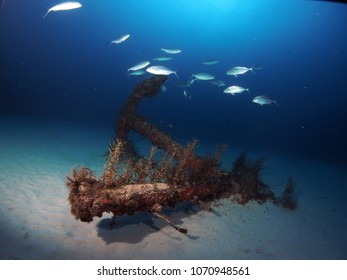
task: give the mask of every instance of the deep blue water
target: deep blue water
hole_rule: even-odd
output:
[[[211,143],[224,143],[246,149],[259,149],[296,154],[308,157],[347,164],[347,91],[346,87],[347,43],[347,5],[317,1],[291,0],[193,0],[118,0],[80,1],[84,7],[76,10],[50,13],[45,19],[41,18],[51,6],[57,5],[60,1],[26,0],[5,0],[1,6],[0,79],[0,115],[33,117],[94,125],[114,125],[120,109],[133,87],[145,77],[128,77],[126,69],[141,61],[164,55],[160,48],[180,48],[182,53],[174,55],[172,61],[154,64],[164,65],[178,72],[179,80],[172,74],[166,83],[167,91],[153,99],[144,101],[139,108],[142,114],[182,141],[194,138]],[[224,81],[228,86],[236,84],[250,89],[251,93],[233,96],[223,93],[224,87],[219,88],[207,82],[202,81],[194,83],[189,90],[192,95],[191,101],[183,96],[183,88],[177,87],[177,83],[187,82],[192,73],[207,72]],[[236,77],[227,76],[226,71],[234,66],[251,66],[258,65],[264,69]],[[258,95],[267,95],[277,100],[279,105],[260,106],[251,102],[252,98]],[[132,36],[122,44],[107,46],[108,42],[128,33]],[[221,63],[205,67],[200,61],[218,59]]]

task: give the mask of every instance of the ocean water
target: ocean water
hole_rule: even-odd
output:
[[[148,0],[131,1],[82,1],[83,7],[76,10],[50,13],[44,20],[41,16],[58,1],[5,1],[1,7],[1,114],[50,118],[75,122],[114,123],[121,106],[133,87],[145,77],[128,77],[126,69],[141,61],[148,60],[164,55],[160,48],[179,48],[183,53],[175,55],[173,61],[157,63],[178,71],[179,79],[172,75],[166,85],[167,91],[151,102],[144,102],[140,109],[153,123],[163,121],[173,125],[172,134],[190,139],[194,138],[250,148],[259,147],[346,163],[347,130],[345,76],[347,41],[346,37],[347,5],[317,1],[221,1],[172,1]],[[250,93],[234,96],[223,93],[224,87],[219,88],[207,82],[194,83],[190,89],[192,100],[184,98],[183,89],[175,85],[189,80],[192,73],[207,72],[229,85],[239,85],[250,89]],[[235,77],[226,75],[227,70],[235,66],[250,66],[259,65],[264,69]],[[260,106],[250,101],[257,95],[267,95],[276,100],[280,106]],[[130,38],[122,44],[107,46],[108,42],[125,34],[131,34]],[[200,62],[216,58],[221,63],[205,67]]]
[[[153,65],[163,65],[177,72],[178,78],[171,74],[165,84],[166,90],[154,98],[142,101],[138,109],[139,113],[183,144],[194,138],[200,141],[202,152],[213,151],[216,143],[228,145],[232,151],[245,151],[270,158],[265,177],[280,189],[287,176],[298,174],[299,188],[308,198],[305,205],[309,207],[316,182],[314,166],[324,174],[325,192],[316,195],[319,203],[323,203],[330,190],[337,196],[328,201],[330,211],[339,213],[331,228],[330,240],[320,252],[295,250],[287,254],[273,253],[284,251],[282,243],[261,255],[256,245],[252,255],[248,255],[246,245],[238,251],[220,253],[217,249],[213,258],[346,258],[346,252],[339,251],[336,240],[345,249],[346,217],[340,199],[346,197],[347,145],[346,76],[347,54],[347,4],[325,1],[285,0],[192,0],[126,0],[80,1],[83,7],[74,10],[51,12],[44,18],[46,11],[60,1],[24,0],[2,0],[0,8],[0,117],[1,121],[0,144],[2,173],[0,180],[3,195],[1,240],[8,240],[9,228],[15,229],[16,222],[5,227],[18,200],[9,205],[6,196],[14,198],[9,189],[18,182],[13,179],[19,171],[29,175],[17,178],[26,187],[25,181],[39,189],[51,179],[41,180],[44,176],[54,176],[54,191],[47,194],[48,201],[57,194],[66,208],[63,213],[69,216],[64,181],[72,167],[83,163],[100,170],[103,164],[102,154],[114,136],[114,127],[121,108],[134,87],[143,80],[153,75],[148,73],[142,76],[129,76],[127,69],[146,59]],[[46,222],[44,218],[34,230],[28,226],[23,234],[24,243],[17,251],[3,254],[0,258],[72,258],[67,249],[60,254],[55,247],[45,253],[27,253],[25,244]],[[195,73],[208,73],[225,82],[225,87],[218,87],[206,81],[196,81],[189,87],[182,87]],[[68,237],[77,239],[79,222],[53,215],[63,224],[70,225]],[[234,66],[259,67],[237,77],[225,75]],[[231,84],[249,88],[249,92],[233,96],[222,91]],[[253,97],[267,95],[278,103],[261,106],[252,102]],[[27,222],[25,210],[41,203],[38,198],[34,201],[24,199],[22,211],[18,214]],[[201,258],[205,252],[200,248],[195,255],[178,255],[167,253],[164,258]],[[79,258],[103,258],[94,249],[85,254],[79,252]],[[135,135],[132,139],[140,151],[145,150],[142,138]],[[149,250],[138,258],[158,258],[160,252],[155,253]],[[119,44],[108,43],[126,34],[130,34],[130,38]],[[173,57],[171,61],[157,62],[152,59],[166,55]],[[164,54],[162,48],[183,50],[178,54]],[[206,66],[200,63],[209,60],[219,60],[218,64]],[[130,244],[145,242],[149,238],[140,237]],[[283,159],[281,172],[277,170],[278,157]],[[57,236],[48,242],[55,244],[63,241]],[[31,183],[35,175],[41,178],[39,184]],[[322,223],[314,219],[314,213],[308,213],[315,225]],[[31,248],[45,247],[44,240],[39,245],[31,244]],[[191,98],[185,97],[184,90],[189,90]],[[18,153],[28,155],[18,161]],[[324,231],[316,240],[323,242]],[[284,179],[273,178],[279,174],[284,175]],[[43,173],[35,172],[35,165],[40,169]],[[223,244],[217,243],[215,248],[223,248]],[[302,170],[308,168],[306,179]],[[88,241],[96,239],[101,236],[97,234]],[[125,254],[124,258],[132,258],[131,254]],[[81,243],[68,243],[77,247]],[[14,236],[13,243],[18,244]]]

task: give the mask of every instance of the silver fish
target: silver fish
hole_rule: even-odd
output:
[[[189,99],[191,100],[191,95],[190,91],[186,90],[184,90],[184,96]]]
[[[239,86],[229,86],[231,87],[227,87],[224,91],[224,93],[226,93],[234,95],[239,94],[245,91],[246,91],[250,92],[248,87],[247,89]]]
[[[251,68],[241,66],[238,66],[234,67],[229,70],[228,70],[226,74],[229,75],[237,77],[239,75],[241,75],[247,73],[249,71],[250,71],[254,73],[254,70],[258,70],[262,69],[262,67],[258,67],[254,66],[250,67]]]
[[[176,86],[179,87],[187,87],[187,83],[177,83]]]
[[[177,54],[182,52],[182,50],[178,49],[167,49],[161,48],[161,50],[167,53],[172,54]]]
[[[130,36],[130,34],[127,34],[117,39],[110,42],[109,45],[115,43],[113,44],[118,44],[123,42],[129,38]]]
[[[150,62],[148,61],[144,61],[142,62],[141,62],[135,65],[128,69],[126,70],[131,71],[136,71],[144,68],[150,64]]]
[[[64,2],[56,5],[50,8],[47,12],[43,17],[44,19],[50,12],[61,11],[76,9],[82,7],[82,4],[78,2],[74,1],[70,1],[68,2]]]
[[[192,78],[189,80],[188,81],[186,84],[186,86],[190,87],[196,80],[196,78]]]
[[[207,73],[199,73],[191,75],[196,78],[198,80],[205,80],[207,81],[216,79],[215,78],[215,77]]]
[[[146,71],[152,74],[159,75],[165,75],[176,74],[174,75],[178,78],[176,71],[174,71],[164,66],[151,66],[146,69]]]
[[[213,65],[219,63],[219,61],[217,60],[207,60],[209,61],[205,61],[201,62],[202,64],[207,65]]]
[[[273,103],[277,106],[279,106],[277,102],[277,101],[272,99],[267,96],[263,95],[259,96],[255,96],[257,97],[253,98],[252,102],[260,105],[271,105]]]
[[[147,71],[140,69],[142,70],[138,70],[134,71],[128,73],[129,76],[140,76],[145,74],[146,72]]]
[[[217,87],[221,87],[226,85],[223,81],[219,80],[211,80],[210,83],[217,86]]]
[[[162,56],[164,57],[159,57],[152,59],[155,61],[168,61],[174,59],[172,57],[166,56]]]

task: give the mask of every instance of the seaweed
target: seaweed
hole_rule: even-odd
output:
[[[234,196],[234,200],[238,203],[243,204],[247,204],[250,200],[254,200],[260,203],[264,203],[266,200],[270,199],[274,200],[275,196],[273,192],[262,182],[260,177],[260,173],[263,167],[264,158],[259,158],[253,161],[248,158],[245,152],[242,152],[239,156],[234,162],[231,172],[236,181],[238,186],[236,192]]]
[[[289,177],[287,183],[286,187],[283,192],[280,198],[279,197],[279,201],[283,206],[284,207],[290,209],[295,209],[297,206],[297,199],[296,199],[294,194],[295,190],[295,183],[292,177]]]
[[[231,171],[226,171],[220,167],[220,159],[227,146],[217,146],[214,155],[199,156],[194,152],[198,141],[193,140],[185,146],[181,145],[161,130],[136,113],[136,109],[142,97],[154,97],[168,77],[164,76],[155,76],[137,85],[121,110],[116,126],[116,136],[109,146],[107,157],[102,174],[98,179],[95,172],[86,167],[74,168],[68,177],[66,184],[69,189],[69,202],[71,206],[71,213],[78,219],[84,222],[90,222],[95,217],[100,217],[105,213],[112,213],[113,217],[111,225],[115,225],[115,218],[125,214],[132,215],[140,211],[146,211],[161,219],[180,232],[187,233],[187,229],[181,228],[176,226],[160,212],[167,206],[174,207],[180,203],[188,201],[200,203],[205,209],[211,209],[208,204],[223,198],[233,197],[234,201],[243,205],[252,200],[262,203],[270,199],[275,203],[280,202],[285,207],[292,209],[296,202],[292,197],[294,185],[290,180],[281,198],[277,198],[268,186],[261,181],[260,174],[263,164],[263,159],[249,160],[244,152],[235,160]],[[150,140],[153,145],[147,157],[141,156],[136,152],[134,144],[129,140],[127,134],[131,129]],[[161,156],[156,160],[156,154],[161,149]]]

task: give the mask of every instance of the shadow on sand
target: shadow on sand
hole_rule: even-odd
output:
[[[96,225],[99,237],[107,244],[116,243],[125,243],[134,244],[138,243],[151,234],[154,234],[160,232],[175,240],[182,240],[186,238],[194,240],[198,239],[200,237],[189,234],[189,228],[187,234],[181,234],[174,230],[173,231],[163,230],[166,227],[170,228],[162,221],[158,219],[153,215],[146,212],[140,212],[132,216],[126,215],[116,218],[116,224],[111,227],[112,218],[107,218],[103,219]],[[163,212],[167,217],[177,225],[182,225],[183,223],[182,219],[190,215],[196,214],[202,210],[198,205],[194,205],[190,202],[179,204],[174,208],[167,207]],[[212,211],[217,215],[219,213]]]

